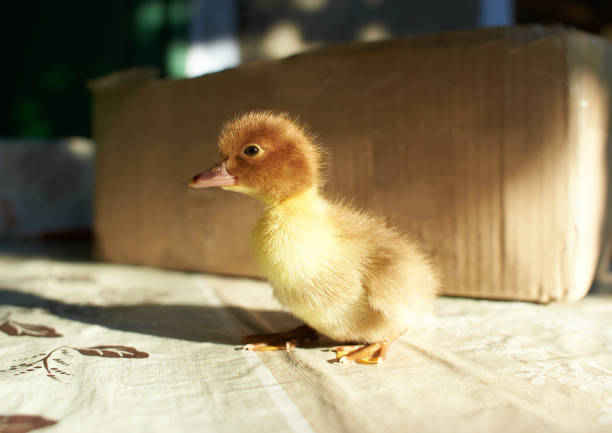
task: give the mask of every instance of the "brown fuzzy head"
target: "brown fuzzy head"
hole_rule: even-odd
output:
[[[223,186],[227,189],[248,193],[267,201],[281,201],[298,194],[310,188],[320,186],[320,166],[321,154],[311,134],[304,128],[286,114],[267,112],[251,112],[236,118],[225,125],[219,137],[219,147],[225,170],[235,181],[235,185]]]

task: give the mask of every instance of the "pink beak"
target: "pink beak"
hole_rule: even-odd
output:
[[[237,181],[235,177],[231,175],[227,172],[225,160],[206,171],[196,175],[192,178],[189,184],[189,187],[196,188],[202,188],[224,186],[236,185]]]

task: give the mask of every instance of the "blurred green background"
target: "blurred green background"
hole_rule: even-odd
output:
[[[186,66],[189,50],[197,62],[210,64],[209,71],[235,65],[239,62],[280,57],[329,44],[357,40],[374,40],[420,33],[448,31],[475,27],[539,22],[569,25],[612,38],[612,0],[133,0],[31,0],[3,2],[0,13],[3,19],[0,36],[3,57],[0,86],[0,138],[43,139],[73,136],[91,137],[91,97],[86,86],[87,81],[115,71],[137,66],[152,66],[158,68],[161,76],[179,78],[200,73]],[[200,52],[192,51],[198,43]],[[222,60],[225,52],[230,60]]]
[[[54,0],[30,2],[11,2],[10,12],[3,17],[11,21],[3,32],[4,63],[2,74],[3,102],[0,106],[0,137],[41,138],[72,136],[90,136],[90,111],[91,100],[85,81],[114,71],[140,65],[157,66],[163,75],[174,77],[184,77],[185,54],[188,42],[189,0],[126,0],[84,1]]]

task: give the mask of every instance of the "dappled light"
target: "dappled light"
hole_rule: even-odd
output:
[[[357,34],[357,40],[365,42],[369,42],[381,40],[391,37],[391,34],[389,30],[383,23],[377,22],[373,22],[367,24],[360,28]]]
[[[302,11],[311,13],[314,12],[318,12],[326,8],[331,0],[291,0],[291,5]]]
[[[206,42],[198,42],[190,45],[188,49],[185,64],[185,75],[188,77],[193,77],[207,73],[214,72],[238,65],[240,61],[240,55],[238,43],[234,38],[221,38]]]
[[[297,23],[290,21],[281,21],[271,27],[262,38],[262,46],[261,51],[264,56],[270,58],[277,58],[284,57],[304,51],[309,46],[304,40],[300,29]]]

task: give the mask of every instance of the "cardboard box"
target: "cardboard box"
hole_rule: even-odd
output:
[[[333,156],[327,189],[331,195],[340,195],[373,212],[387,214],[396,225],[418,238],[440,266],[446,281],[445,295],[537,301],[578,300],[589,290],[596,267],[605,223],[604,215],[608,182],[612,48],[602,39],[563,27],[525,27],[488,29],[380,42],[334,46],[277,61],[261,62],[189,80],[148,80],[126,92],[104,128],[96,166],[95,228],[100,256],[106,260],[244,276],[259,276],[248,248],[249,232],[262,206],[252,198],[220,190],[190,190],[185,187],[189,177],[218,161],[216,138],[222,123],[238,113],[254,109],[277,109],[296,114],[316,131]],[[93,84],[96,102],[113,89]]]

